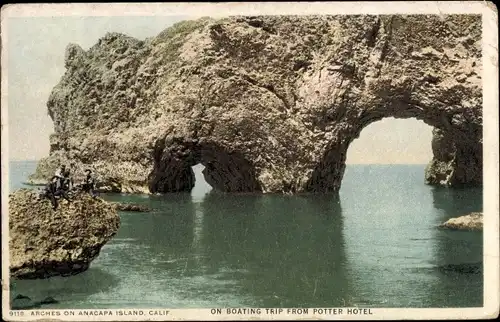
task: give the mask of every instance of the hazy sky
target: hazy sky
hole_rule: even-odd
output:
[[[9,18],[7,30],[8,46],[8,114],[9,136],[9,160],[35,160],[48,155],[49,149],[48,135],[53,131],[53,125],[47,114],[46,102],[51,91],[65,71],[64,64],[64,52],[68,43],[78,43],[85,51],[107,32],[121,32],[140,39],[157,35],[161,31],[176,22],[189,18],[178,16],[161,17],[157,16],[139,17],[86,17],[76,16],[74,17],[45,17]],[[348,152],[347,163],[427,163],[431,158],[431,128],[420,121],[411,119],[405,120],[396,120],[391,118],[374,123],[365,128],[358,139],[353,142]]]

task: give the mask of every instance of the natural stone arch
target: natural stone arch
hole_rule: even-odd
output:
[[[144,42],[119,34],[108,34],[87,52],[69,45],[66,64],[67,71],[53,91],[47,105],[55,126],[50,157],[41,161],[34,179],[49,178],[60,162],[73,161],[82,168],[90,166],[103,173],[123,191],[187,191],[192,185],[192,172],[186,167],[201,162],[207,167],[207,181],[225,191],[253,191],[266,193],[337,192],[340,188],[348,146],[366,125],[385,117],[416,118],[436,128],[433,143],[434,158],[427,171],[427,183],[443,185],[478,184],[482,182],[482,144],[481,15],[349,16],[283,16],[233,17],[219,20],[205,19],[180,23]],[[231,183],[233,176],[243,178],[248,183]]]
[[[363,129],[370,124],[388,117],[399,119],[413,118],[424,121],[427,125],[434,126],[432,144],[433,158],[426,168],[425,183],[433,185],[455,186],[466,185],[482,185],[482,141],[477,132],[481,128],[465,132],[458,131],[451,128],[443,129],[443,122],[427,118],[418,110],[412,110],[416,113],[410,112],[401,114],[397,113],[392,113],[386,116],[372,115],[359,121],[359,126],[338,136],[325,148],[325,152],[312,173],[305,190],[312,192],[339,192],[346,165],[347,150],[354,139],[358,138]]]
[[[260,191],[259,183],[257,182],[254,168],[239,152],[230,152],[226,149],[214,143],[200,143],[196,141],[172,140],[168,143],[166,139],[158,140],[155,150],[154,166],[152,171],[149,176],[149,188],[150,192],[157,193],[191,191],[195,184],[195,178],[192,166],[201,163],[205,167],[202,173],[207,183],[217,190],[227,192],[243,192]]]

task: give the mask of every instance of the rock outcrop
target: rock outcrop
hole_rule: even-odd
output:
[[[77,194],[69,205],[66,201],[62,201],[57,210],[52,210],[51,204],[48,199],[39,199],[35,191],[22,189],[12,193],[9,197],[9,217],[10,239],[9,243],[10,265],[10,272],[12,277],[23,279],[43,278],[72,275],[85,271],[89,266],[92,260],[97,257],[102,246],[118,231],[120,219],[114,206],[100,199],[93,199],[85,194]]]
[[[440,225],[440,227],[455,230],[481,231],[483,228],[483,214],[477,212],[475,213],[470,213],[470,214],[455,218],[452,218]]]
[[[148,207],[143,205],[138,204],[126,203],[113,203],[118,211],[138,212],[149,212],[152,210]]]
[[[368,124],[387,117],[419,119],[435,128],[433,144],[434,157],[426,172],[426,183],[449,186],[482,184],[482,138],[481,15],[365,16],[279,16],[233,17],[221,20],[203,19],[178,23],[153,38],[142,41],[118,33],[108,33],[86,52],[75,43],[68,46],[66,52],[66,72],[50,96],[47,105],[56,130],[50,139],[50,155],[41,161],[31,180],[35,182],[49,178],[60,163],[74,163],[76,169],[92,168],[101,175],[102,189],[108,191],[161,193],[190,190],[194,184],[193,165],[203,163],[205,179],[215,188],[227,192],[336,192],[340,189],[348,146]]]

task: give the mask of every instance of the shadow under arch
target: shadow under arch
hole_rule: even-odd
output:
[[[443,266],[469,264],[477,264],[482,266],[483,256],[483,232],[458,231],[436,228],[434,233],[437,241],[434,248],[434,261],[436,265]],[[447,221],[448,219],[465,215],[471,212],[482,212],[483,206],[483,190],[481,187],[477,188],[463,188],[449,189],[438,187],[433,187],[432,192],[434,208],[441,210],[438,220],[441,223]]]
[[[442,187],[432,187],[433,204],[435,208],[441,210],[443,215],[442,219],[446,220],[449,218],[464,215],[471,212],[481,212],[483,208],[483,187],[464,187],[449,189]]]
[[[135,238],[137,244],[147,247],[144,256],[157,256],[163,254],[167,257],[178,253],[189,252],[190,243],[193,237],[193,221],[195,210],[190,193],[180,192],[178,193],[169,193],[161,195],[154,195],[148,196],[154,206],[153,212],[147,214],[135,213],[126,214],[127,218],[126,225],[120,228],[119,234],[115,237]]]
[[[249,307],[329,307],[346,305],[346,299],[352,298],[344,248],[342,208],[338,198],[332,196],[309,194],[297,196],[252,194],[248,195],[227,195],[211,191],[202,202],[203,214],[203,242],[206,254],[204,261],[207,270],[222,280],[234,281],[236,285],[233,291],[246,298],[250,298]]]
[[[191,166],[201,163],[204,167],[203,174],[207,183],[215,189],[225,192],[252,192],[261,191],[253,165],[245,157],[241,152],[234,151],[213,142],[200,142],[196,140],[173,139],[168,141],[164,138],[156,142],[153,159],[154,165],[149,177],[149,190],[154,193],[183,192],[190,192],[195,184],[195,176]]]

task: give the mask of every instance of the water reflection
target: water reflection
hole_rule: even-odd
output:
[[[189,193],[177,193],[161,196],[151,196],[149,200],[154,206],[154,211],[150,213],[122,213],[122,222],[119,233],[110,243],[111,247],[123,244],[132,250],[126,255],[132,257],[124,261],[126,265],[143,265],[147,263],[151,274],[167,272],[174,268],[173,273],[179,273],[179,261],[188,262],[192,256],[193,239],[195,238],[195,219],[196,209]]]
[[[475,211],[482,211],[483,201],[483,188],[456,188],[432,187],[433,204],[436,209],[442,210],[442,220],[446,220],[452,217],[457,217]]]
[[[342,203],[344,209],[344,223],[347,258],[350,264],[356,303],[364,306],[387,307],[462,307],[480,303],[482,299],[482,282],[481,275],[462,275],[467,271],[472,272],[474,267],[469,266],[480,263],[482,255],[482,243],[480,234],[475,233],[443,231],[436,226],[450,218],[481,209],[481,193],[476,189],[439,189],[423,184],[424,167],[420,166],[358,166],[348,168],[341,193]],[[459,276],[449,269],[459,271],[463,274]]]
[[[168,194],[163,196],[104,194],[106,200],[144,204],[154,210],[148,213],[120,212],[121,227],[116,236],[103,247],[100,254],[87,272],[72,277],[15,283],[14,291],[38,300],[51,296],[60,301],[57,308],[238,307],[330,307],[334,306],[413,307],[479,306],[482,302],[482,274],[475,273],[474,266],[482,257],[481,233],[443,231],[436,226],[449,218],[482,209],[481,190],[434,189],[423,184],[423,167],[360,166],[348,168],[339,200],[327,195],[284,196],[280,195],[230,195],[202,189],[195,193]]]
[[[339,199],[328,195],[287,196],[275,195],[233,195],[212,191],[203,197],[186,194],[174,194],[131,200],[132,202],[146,204],[157,210],[148,214],[122,213],[122,225],[118,234],[106,247],[108,252],[121,252],[122,256],[100,256],[98,264],[119,267],[128,266],[130,272],[144,271],[156,277],[155,283],[174,285],[182,290],[175,296],[182,297],[191,297],[193,302],[200,306],[199,296],[210,297],[210,306],[252,306],[256,307],[337,306],[344,305],[349,293],[342,227],[342,211]],[[232,302],[227,300],[230,296],[238,300]],[[164,276],[163,282],[158,282],[159,276]],[[122,260],[126,260],[119,264],[115,259]],[[138,266],[147,264],[147,268]]]
[[[435,268],[430,273],[438,277],[430,286],[428,301],[439,307],[455,307],[459,306],[476,307],[483,307],[483,232],[452,231],[441,229],[434,229],[435,241],[433,248],[433,264]],[[459,216],[476,211],[482,211],[482,188],[465,188],[457,189],[433,188],[432,191],[435,207],[441,211],[439,219],[442,223],[450,218]]]
[[[80,300],[84,301],[91,295],[108,291],[114,288],[118,283],[118,278],[99,268],[95,268],[91,267],[86,271],[80,274],[69,277],[52,277],[48,279],[32,280],[25,280],[11,279],[10,294],[11,301],[16,296],[20,294],[27,296],[34,301],[40,301],[50,296],[63,304],[70,294],[72,300],[76,301]],[[60,304],[47,304],[42,308],[58,308]]]
[[[437,241],[434,245],[435,259],[435,264],[439,266],[452,264],[481,263],[483,255],[482,250],[482,232],[453,231],[442,229],[435,229],[434,234]],[[470,212],[478,211],[482,211],[482,188],[468,188],[456,189],[434,188],[432,190],[434,206],[441,211],[438,219],[440,223],[444,222],[450,218],[464,215]]]
[[[237,279],[239,284],[239,293],[251,294],[255,300],[255,306],[275,307],[288,306],[340,306],[349,292],[346,276],[344,245],[342,234],[342,218],[340,201],[329,196],[314,196],[296,197],[271,195],[267,196],[248,195],[228,198],[225,194],[209,193],[203,202],[205,262],[207,273],[215,273],[226,272],[222,278]]]

